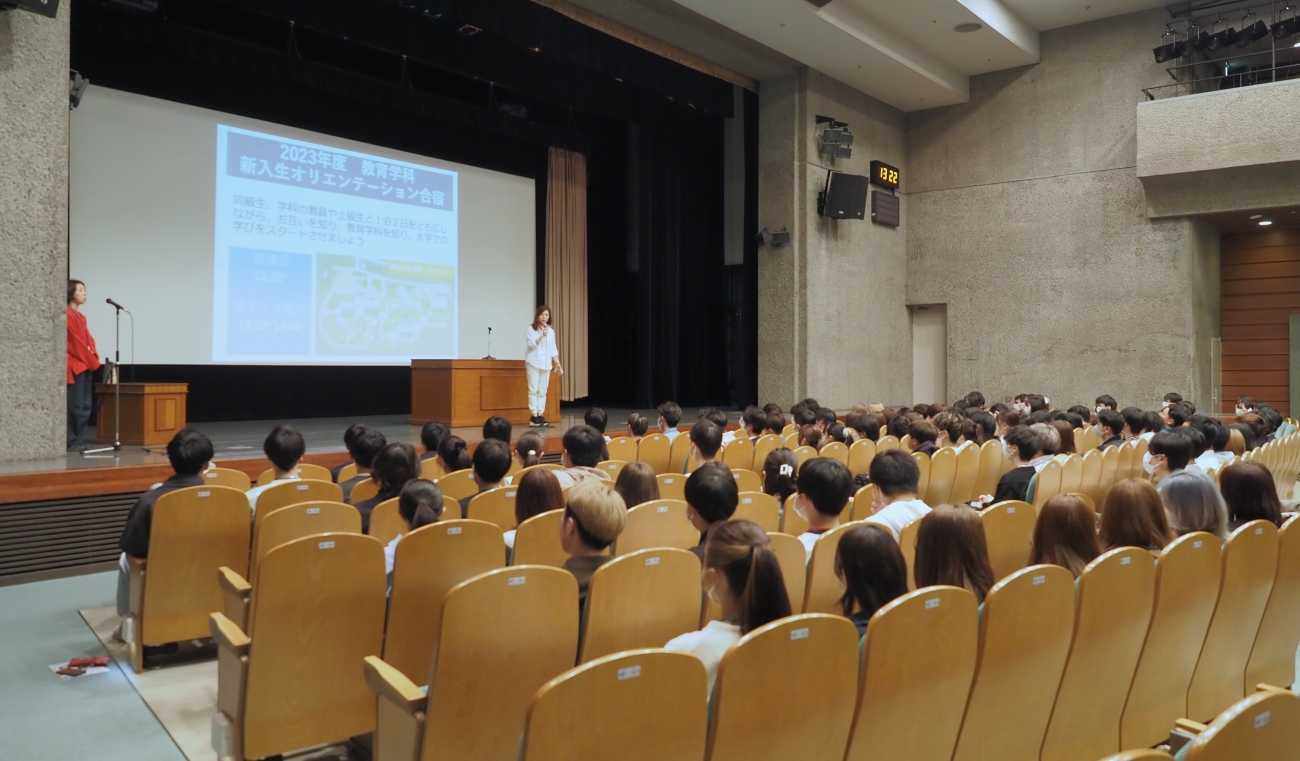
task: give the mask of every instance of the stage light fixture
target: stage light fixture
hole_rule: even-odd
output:
[[[817,125],[824,125],[820,137],[820,154],[836,158],[850,158],[853,141],[853,134],[849,131],[847,123],[839,121],[832,117],[817,115],[816,120]]]
[[[783,226],[781,229],[771,234],[771,243],[774,248],[778,248],[789,244],[791,240],[791,235],[786,226]]]
[[[473,36],[481,32],[481,28],[471,24],[465,24],[458,29],[459,33],[464,36],[469,37]]]
[[[756,234],[756,244],[759,249],[767,245],[770,235],[769,230],[765,227]]]
[[[90,81],[82,76],[75,70],[70,70],[69,98],[69,110],[75,110],[80,104],[88,87]]]
[[[1269,226],[1273,223],[1269,220],[1263,220],[1258,223],[1261,226]]]

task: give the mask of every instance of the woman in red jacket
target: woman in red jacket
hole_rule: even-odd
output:
[[[100,367],[95,342],[89,332],[86,319],[78,310],[87,300],[86,288],[82,281],[69,279],[67,290],[67,327],[68,331],[67,354],[67,384],[68,433],[67,444],[69,450],[85,449],[85,444],[81,440],[89,421],[93,404],[93,373]]]

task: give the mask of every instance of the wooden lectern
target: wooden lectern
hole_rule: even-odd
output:
[[[442,421],[450,427],[480,427],[486,419],[495,415],[506,417],[513,424],[528,424],[530,416],[527,399],[527,376],[523,360],[412,360],[411,367],[412,410],[410,423],[414,425],[422,425],[433,420]],[[552,373],[549,386],[545,417],[552,423],[559,421],[560,377]]]
[[[125,445],[146,446],[168,443],[174,435],[186,426],[186,400],[188,383],[121,383],[121,443]],[[96,384],[96,394],[100,402],[95,443],[113,444],[116,397],[116,387],[112,384]]]

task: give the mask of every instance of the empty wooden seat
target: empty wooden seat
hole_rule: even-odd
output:
[[[470,520],[447,520],[424,526],[403,537],[396,547],[386,635],[382,651],[384,661],[414,681],[426,679],[438,643],[444,600],[451,589],[465,580],[504,567],[505,547],[501,529],[493,524]]]
[[[831,441],[823,446],[818,452],[817,456],[836,460],[847,467],[848,461],[848,447],[843,443],[836,441]]]
[[[1119,447],[1112,446],[1102,451],[1101,478],[1099,486],[1100,499],[1098,504],[1104,504],[1106,496],[1114,485],[1119,480],[1118,475]]]
[[[504,531],[513,529],[516,525],[515,510],[515,501],[518,490],[518,486],[502,486],[478,494],[470,500],[465,517],[472,520],[478,520],[494,524]]]
[[[312,480],[287,480],[269,487],[257,497],[253,520],[255,524],[261,521],[264,516],[282,507],[305,502],[329,501],[343,503],[341,487],[328,481]]]
[[[538,691],[529,710],[519,758],[523,761],[576,761],[580,759],[617,759],[621,761],[655,761],[703,759],[706,738],[708,714],[707,676],[703,664],[693,655],[654,649],[621,653],[586,663],[549,682]]]
[[[534,516],[519,524],[516,530],[511,558],[511,563],[515,565],[539,565],[551,567],[562,567],[569,557],[561,545],[559,540],[564,510],[556,509]]]
[[[209,485],[230,487],[246,492],[251,488],[251,479],[247,474],[239,470],[215,467],[206,471],[202,474]]]
[[[379,651],[383,643],[386,581],[383,547],[374,538],[358,534],[328,533],[299,539],[272,549],[263,560],[256,575],[250,611],[251,636],[219,612],[211,615],[210,631],[218,645],[218,713],[213,719],[213,746],[220,758],[259,759],[326,743],[340,742],[375,730],[375,703],[360,664],[365,657]]]
[[[996,582],[1027,566],[1031,551],[1030,543],[1036,521],[1036,514],[1032,506],[1022,501],[1005,501],[992,505],[979,513],[984,527],[989,558]]]
[[[1300,697],[1289,691],[1277,689],[1265,689],[1239,701],[1209,724],[1186,748],[1185,761],[1295,761],[1300,758]]]
[[[340,469],[336,478],[332,479],[337,483],[342,483],[355,478],[358,474],[358,467],[354,461],[345,465]]]
[[[648,464],[656,474],[668,472],[671,452],[671,443],[666,435],[659,433],[652,433],[642,438],[638,444],[637,455],[637,460]]]
[[[517,758],[527,710],[537,690],[572,667],[578,639],[578,588],[572,573],[555,568],[523,566],[490,571],[459,584],[447,592],[438,629],[436,655],[431,670],[418,680],[411,679],[386,661],[373,657],[365,658],[365,676],[378,699],[377,759],[511,761]],[[416,685],[427,678],[428,697]]]
[[[367,479],[353,486],[352,490],[349,496],[348,503],[355,505],[373,498],[379,494],[379,484],[372,479]]]
[[[722,447],[719,458],[723,463],[734,470],[740,470],[751,471],[753,467],[754,446],[750,439],[738,430],[736,437]]]
[[[685,472],[687,461],[690,457],[690,448],[691,444],[688,432],[683,431],[671,441],[670,456],[667,472],[677,474]]]
[[[870,621],[863,642],[856,709],[845,761],[882,761],[889,759],[950,760],[961,726],[976,664],[979,622],[977,599],[968,590],[938,585],[907,594],[883,607]]]
[[[612,554],[619,556],[645,549],[667,547],[681,549],[690,549],[700,543],[700,533],[691,523],[686,514],[687,504],[680,500],[662,499],[637,506],[628,511],[625,527],[613,546]]]
[[[400,498],[395,497],[384,501],[375,506],[370,515],[367,534],[379,540],[382,544],[386,545],[398,536],[406,533],[407,526],[400,514]],[[459,517],[459,503],[454,502],[449,506],[444,498],[444,511],[441,519],[454,519]]]
[[[1279,532],[1278,567],[1273,587],[1252,650],[1245,677],[1245,690],[1251,690],[1255,684],[1290,685],[1295,683],[1295,654],[1300,642],[1300,519],[1292,517]]]
[[[1018,761],[1038,758],[1069,649],[1074,620],[1074,580],[1070,572],[1058,566],[1036,565],[1021,570],[995,585],[987,595],[981,618],[979,660],[953,761],[991,760]]]
[[[792,611],[801,611],[806,583],[806,551],[802,543],[796,537],[782,533],[768,532],[769,540],[781,568],[784,582]]]
[[[1120,750],[1119,737],[1120,720],[1153,610],[1155,591],[1155,562],[1149,550],[1124,546],[1106,553],[1089,564],[1079,579],[1075,605],[1075,629],[1067,661],[1040,756],[1041,761],[1072,761],[1076,759],[1094,759]]]
[[[579,657],[579,662],[586,662],[619,651],[645,647],[659,647],[679,635],[696,630],[700,619],[702,593],[699,561],[694,554],[680,549],[663,548],[643,550],[623,555],[599,567],[592,576],[588,589]]]
[[[768,434],[763,436],[754,444],[754,448],[752,462],[750,469],[757,473],[763,471],[767,457],[772,451],[783,446],[783,442],[780,436],[773,434]]]
[[[762,481],[757,473],[746,469],[736,469],[731,472],[737,483],[738,491],[745,492],[761,492],[762,486]]]
[[[472,478],[472,469],[465,469],[441,476],[436,482],[445,497],[449,497],[458,500],[478,494],[479,488]]]
[[[740,492],[736,512],[732,515],[732,520],[745,520],[755,523],[769,533],[779,531],[780,517],[780,507],[775,497],[756,490]]]
[[[1245,524],[1232,533],[1224,546],[1218,599],[1188,692],[1186,717],[1199,721],[1208,721],[1248,694],[1244,682],[1247,664],[1276,575],[1278,559],[1278,530],[1271,522],[1256,520]]]
[[[929,505],[949,504],[953,484],[956,478],[957,461],[958,457],[956,450],[951,447],[944,447],[936,450],[930,457],[929,476],[922,498]]]
[[[611,482],[616,481],[623,468],[627,465],[627,461],[617,460],[606,460],[598,463],[597,468],[606,472]]]
[[[917,493],[922,495],[927,493],[930,473],[930,457],[924,453],[916,452],[912,452],[911,455],[916,463],[920,471]],[[908,451],[905,447],[901,447],[904,451]]]
[[[1027,498],[1032,504],[1036,512],[1041,510],[1043,505],[1051,498],[1062,493],[1062,467],[1060,463],[1053,460],[1047,463],[1034,477]]]
[[[847,465],[850,471],[855,477],[864,473],[868,473],[870,466],[877,452],[877,443],[868,439],[860,439],[849,447],[849,455]]]
[[[217,580],[217,568],[228,567],[241,574],[247,574],[249,551],[248,502],[242,490],[228,486],[206,485],[174,490],[159,497],[153,507],[147,558],[128,558],[129,606],[123,631],[136,672],[144,671],[144,647],[207,637],[209,613],[223,606],[223,591]]]
[[[1083,466],[1082,456],[1073,453],[1062,465],[1060,493],[1064,494],[1079,493],[1082,488]]]
[[[1008,461],[1004,455],[1002,442],[998,439],[991,439],[980,446],[980,461],[979,468],[973,489],[975,498],[985,495],[994,495],[1003,463]]]
[[[1134,469],[1133,446],[1128,442],[1110,448],[1117,450],[1116,468],[1114,482],[1118,483],[1120,481],[1135,477]],[[1136,463],[1140,473],[1145,477],[1145,472],[1141,470],[1142,465],[1140,457]]]
[[[1082,477],[1079,491],[1091,498],[1094,505],[1104,504],[1104,493],[1102,487],[1102,474],[1104,454],[1094,447],[1082,456]]]
[[[823,534],[813,546],[812,554],[808,562],[804,599],[802,609],[806,613],[819,613],[844,614],[840,603],[844,590],[835,573],[835,560],[839,542],[845,532],[863,524],[851,522],[839,526]]]
[[[797,615],[755,629],[730,648],[719,665],[712,700],[711,725],[705,757],[708,761],[781,761],[788,758],[809,761],[842,761],[853,717],[857,683],[859,639],[853,623],[842,617],[825,615]],[[793,706],[814,707],[818,710],[792,710]]]
[[[950,503],[965,503],[977,499],[979,495],[975,493],[975,485],[979,474],[981,458],[981,449],[976,445],[971,443],[957,451],[957,468],[948,499]]]
[[[624,462],[629,462],[636,461],[638,453],[638,442],[630,437],[626,436],[612,438],[607,444],[608,459]]]
[[[1193,531],[1167,546],[1157,559],[1155,607],[1121,721],[1120,748],[1151,747],[1164,740],[1176,721],[1186,713],[1187,693],[1212,615],[1221,575],[1221,552],[1219,540],[1210,533]]]
[[[333,482],[333,475],[327,467],[306,463],[300,463],[297,467],[296,472],[299,479]],[[270,483],[274,480],[274,470],[268,467],[259,474],[256,485],[260,486]]]
[[[670,500],[684,501],[685,497],[684,492],[685,483],[687,479],[686,475],[678,473],[672,473],[668,474],[660,474],[656,476],[659,488],[660,495],[661,499]]]

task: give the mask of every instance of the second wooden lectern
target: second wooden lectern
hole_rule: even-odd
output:
[[[527,404],[527,377],[523,360],[412,360],[411,367],[412,410],[410,423],[420,426],[435,419],[453,427],[480,427],[486,419],[495,415],[506,417],[513,424],[528,424],[530,416]],[[550,423],[559,421],[559,376],[551,375],[545,416]]]

